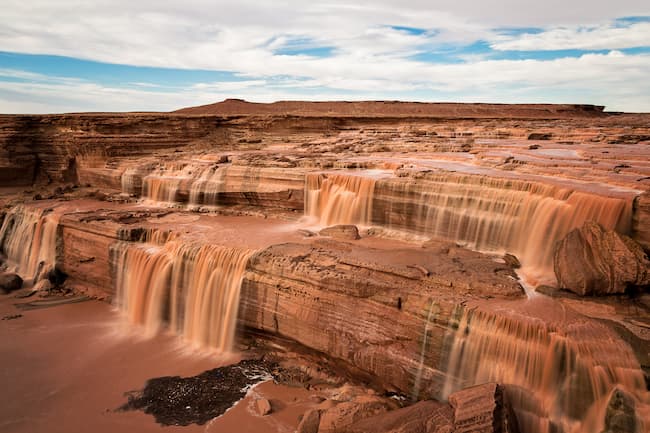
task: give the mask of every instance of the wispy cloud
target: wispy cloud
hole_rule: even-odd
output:
[[[602,25],[590,27],[579,26],[571,27],[552,28],[548,30],[539,32],[514,35],[510,34],[498,36],[490,46],[496,50],[512,50],[527,51],[576,49],[587,50],[618,49],[650,46],[650,22],[640,22],[622,26],[615,22]]]

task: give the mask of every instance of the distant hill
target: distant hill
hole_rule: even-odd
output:
[[[606,115],[603,106],[572,104],[501,104],[479,103],[430,103],[393,101],[327,102],[281,101],[270,103],[254,103],[239,99],[227,99],[221,102],[200,106],[184,108],[173,112],[177,114],[200,115],[281,115],[351,117],[442,117],[465,118],[555,118],[583,116],[593,117]]]

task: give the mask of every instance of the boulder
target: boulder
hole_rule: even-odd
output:
[[[33,286],[33,290],[39,292],[48,293],[52,290],[53,286],[51,282],[47,279],[43,279],[38,282]]]
[[[549,140],[553,137],[553,133],[541,133],[533,132],[535,133],[530,133],[528,136],[528,140]]]
[[[6,272],[0,274],[0,293],[7,294],[22,288],[23,282],[22,278],[18,275],[14,273]]]
[[[272,408],[270,403],[268,399],[264,398],[260,398],[256,400],[255,401],[255,408],[257,415],[261,416],[265,416],[271,413],[272,412]]]
[[[503,388],[495,383],[486,383],[486,384],[470,387],[451,394],[447,399],[453,410],[453,433],[479,432],[492,433],[518,433],[517,423],[513,413],[506,404]]]
[[[55,266],[47,272],[47,278],[52,285],[55,286],[61,285],[66,280],[67,276],[58,266]]]
[[[632,288],[641,288],[650,284],[650,262],[641,246],[627,236],[619,234],[611,230],[606,230],[599,224],[589,221],[580,228],[572,230],[567,236],[556,244],[554,255],[554,270],[560,287],[565,288],[580,295],[592,295],[621,294]]]
[[[331,237],[335,239],[348,240],[355,240],[360,239],[358,228],[354,225],[336,225],[322,229],[319,233],[322,236],[326,236]]]
[[[416,403],[410,406],[398,409],[362,420],[344,429],[344,433],[373,433],[377,432],[390,433],[451,433],[453,430],[453,415],[451,407],[447,404],[429,400],[425,400]]]
[[[343,432],[350,425],[363,419],[371,417],[388,411],[396,407],[385,398],[367,395],[358,396],[351,400],[339,403],[321,413],[318,432],[321,433],[336,433]]]
[[[625,433],[637,431],[637,419],[635,413],[635,404],[633,398],[626,392],[616,388],[611,395],[605,414],[605,426],[601,433]]]
[[[517,269],[521,267],[521,264],[518,258],[514,255],[507,253],[506,253],[503,258],[506,264],[514,269]]]
[[[317,409],[311,409],[304,413],[300,422],[297,428],[296,433],[318,433],[319,425],[320,421],[321,411]]]

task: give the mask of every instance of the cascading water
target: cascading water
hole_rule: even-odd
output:
[[[219,193],[223,191],[226,180],[227,169],[223,168],[213,167],[203,171],[199,177],[193,183],[190,190],[190,203],[193,205],[219,205]]]
[[[457,330],[450,335],[453,340],[447,360],[447,377],[441,396],[444,400],[451,393],[469,386],[490,382],[497,382],[506,386],[508,397],[518,416],[520,431],[534,433],[589,433],[602,431],[607,401],[616,387],[630,394],[635,401],[640,424],[638,431],[650,426],[650,395],[647,391],[643,373],[631,348],[606,327],[578,315],[565,312],[554,320],[535,316],[544,311],[557,315],[558,305],[551,300],[537,298],[527,304],[523,311],[500,311],[496,312],[468,309],[463,310],[457,323]]]
[[[609,197],[541,183],[453,173],[428,174],[419,178],[396,178],[377,180],[362,173],[344,174],[315,174],[305,175],[305,214],[318,219],[321,225],[344,224],[378,224],[393,229],[460,242],[475,250],[500,253],[509,252],[517,255],[523,265],[522,272],[532,285],[553,282],[552,260],[554,245],[570,231],[588,221],[596,221],[608,229],[615,229],[623,234],[629,232],[632,216],[632,199]]]
[[[164,165],[160,167],[152,173],[144,177],[142,181],[142,194],[145,199],[153,202],[171,204],[179,202],[178,193],[182,186],[191,184],[198,169],[199,168],[191,164],[179,163],[175,163],[170,165]]]
[[[322,225],[346,224],[369,224],[372,216],[372,203],[376,179],[359,175],[339,174],[331,174],[327,175],[310,173],[305,176],[305,207],[306,215],[317,218]]]
[[[385,219],[389,227],[407,230],[464,243],[475,250],[495,252],[508,251],[518,256],[528,274],[552,275],[552,256],[555,242],[561,239],[571,230],[580,226],[586,221],[596,221],[608,229],[614,229],[626,234],[630,228],[632,213],[632,201],[614,197],[608,197],[540,183],[450,173],[429,175],[423,181],[405,180],[391,180],[378,185],[383,197],[378,206],[388,215]],[[378,215],[374,220],[381,220]]]
[[[113,255],[117,271],[116,280],[118,304],[132,323],[143,325],[148,332],[155,334],[164,324],[190,341],[204,347],[210,347],[226,352],[232,350],[233,346],[241,283],[247,262],[253,252],[245,249],[208,245],[193,245],[175,239],[161,244],[149,244],[120,242],[113,247]]]
[[[206,161],[193,161],[168,163],[149,170],[149,174],[141,177],[146,167],[127,168],[121,177],[123,193],[137,194],[140,179],[142,196],[146,204],[169,206],[188,205],[189,209],[201,206],[215,206],[226,204],[238,195],[254,201],[253,197],[299,189],[302,182],[302,173],[288,174],[280,169],[271,167],[252,167],[222,164]]]
[[[11,209],[7,214],[0,230],[0,246],[10,265],[14,267],[15,272],[22,276],[26,283],[34,283],[55,266],[56,258],[56,234],[60,215],[54,213],[47,209],[38,208],[19,205]]]

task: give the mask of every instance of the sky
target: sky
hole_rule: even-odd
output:
[[[94,111],[167,111],[236,97],[260,103],[281,100],[391,100],[526,103],[582,103],[603,105],[610,111],[650,112],[650,2],[633,0],[604,1],[600,0],[398,0],[348,1],[180,0],[2,0],[0,11],[0,113],[48,113]]]

